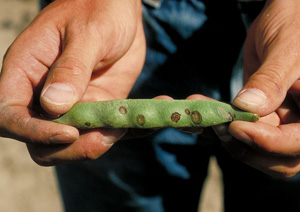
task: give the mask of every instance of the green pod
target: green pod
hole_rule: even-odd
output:
[[[228,104],[216,101],[208,100],[171,100],[149,99],[128,99],[124,100],[114,100],[94,102],[84,102],[75,104],[67,113],[58,118],[53,120],[55,122],[70,125],[80,129],[107,128],[160,128],[171,127],[175,128],[190,127],[205,127],[212,126],[236,120],[251,121],[255,121],[259,119],[258,115],[248,112],[242,111]]]

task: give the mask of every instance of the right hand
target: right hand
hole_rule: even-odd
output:
[[[145,52],[145,41],[142,23],[141,1],[131,0],[124,1],[114,0],[87,0],[83,1],[65,0],[57,0],[44,9],[36,18],[19,36],[10,47],[4,58],[0,81],[0,135],[16,139],[27,143],[28,149],[34,161],[41,165],[54,165],[69,162],[97,158],[106,152],[112,144],[125,134],[125,130],[96,130],[81,132],[72,127],[58,124],[42,119],[36,109],[36,105],[41,106],[46,113],[52,117],[56,117],[68,111],[78,101],[96,101],[121,98],[126,98],[141,70],[144,62]]]
[[[255,113],[261,116],[259,121],[253,123],[249,122],[237,121],[232,122],[229,126],[229,136],[226,128],[219,130],[219,135],[224,138],[223,141],[224,146],[232,156],[261,171],[274,177],[286,178],[291,177],[300,172],[300,139],[299,135],[300,131],[300,80],[300,39],[299,17],[300,9],[299,1],[291,1],[267,0],[264,8],[252,24],[249,30],[247,38],[245,42],[244,64],[243,73],[245,85],[233,101],[233,105],[241,109]],[[230,135],[235,137],[230,139]]]

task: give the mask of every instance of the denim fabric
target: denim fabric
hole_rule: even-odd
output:
[[[144,6],[144,24],[148,47],[146,61],[144,68],[129,98],[151,98],[154,96],[164,94],[180,99],[184,98],[188,95],[195,93],[201,93],[208,96],[226,101],[229,101],[229,83],[231,71],[244,38],[245,33],[242,29],[240,18],[236,11],[231,9],[222,10],[227,7],[234,6],[234,4],[227,6],[223,2],[224,8],[215,12],[212,8],[208,8],[204,2],[196,0],[189,1],[162,1],[160,7],[156,8]],[[223,20],[217,21],[219,16]]]
[[[223,149],[217,140],[205,139],[196,135],[186,134],[174,129],[165,129],[145,138],[121,141],[114,145],[110,150],[97,160],[65,165],[57,166],[57,174],[66,212],[86,212],[99,211],[104,212],[125,211],[157,212],[172,211],[197,211],[198,202],[207,171],[208,162],[211,155],[216,155],[223,171],[225,190],[225,202],[226,210],[230,212],[239,211],[261,211],[262,208],[275,211],[282,206],[296,208],[297,206],[293,201],[300,195],[296,188],[299,183],[298,179],[290,180],[276,180],[261,173],[231,158]],[[157,95],[165,94],[180,99],[194,93],[200,93],[224,101],[230,101],[230,82],[233,66],[237,70],[232,84],[241,82],[239,66],[234,66],[240,53],[246,32],[236,0],[175,0],[144,0],[143,11],[144,25],[147,42],[147,52],[145,65],[142,72],[130,94],[130,98],[151,98]],[[284,201],[275,202],[279,197]]]

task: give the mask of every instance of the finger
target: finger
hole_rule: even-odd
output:
[[[299,40],[295,37],[288,37],[281,31],[271,40],[271,44],[260,44],[265,46],[265,49],[260,48],[255,50],[258,52],[251,52],[259,56],[260,66],[257,70],[249,70],[251,66],[247,65],[252,61],[245,62],[244,71],[252,73],[255,72],[248,80],[244,87],[234,99],[233,104],[238,107],[245,110],[256,113],[262,116],[266,115],[276,110],[284,100],[289,89],[292,85],[299,77],[299,69],[300,67],[298,55],[299,48],[299,44],[295,43],[296,44],[290,43],[294,40]]]
[[[48,71],[48,67],[52,64],[58,53],[58,44],[53,36],[54,35],[47,30],[39,29],[39,33],[35,32],[34,27],[28,27],[14,42],[10,47],[5,56],[3,63],[0,80],[0,100],[2,104],[9,105],[24,105],[24,107],[30,107],[35,99],[32,98],[34,94],[39,93],[45,77]]]
[[[173,100],[173,98],[169,96],[165,95],[161,95],[153,98],[156,99],[162,99],[169,100]]]
[[[222,143],[226,150],[235,158],[245,163],[254,168],[274,177],[282,178],[286,178],[291,177],[298,173],[300,170],[300,161],[298,158],[280,157],[273,156],[261,154],[242,142],[232,139],[233,140],[228,140]]]
[[[49,144],[58,143],[69,143],[75,141],[79,136],[78,130],[72,127],[59,125],[41,119],[38,114],[34,114],[31,109],[35,100],[34,95],[40,92],[44,80],[44,76],[47,74],[49,65],[52,64],[58,53],[59,45],[55,36],[51,30],[45,30],[41,24],[37,28],[33,24],[24,31],[14,42],[9,49],[4,59],[0,80],[0,122],[1,136],[3,136],[19,140],[24,142]],[[47,27],[51,28],[51,24]]]
[[[292,96],[288,94],[285,100],[281,106],[276,111],[281,120],[283,124],[292,123],[296,123],[298,122],[300,118],[299,109],[299,104],[300,102],[297,103]]]
[[[269,155],[283,156],[296,157],[300,155],[300,144],[299,140],[300,126],[298,123],[274,126],[260,122],[250,123],[249,122],[235,121],[230,124],[229,130],[230,134],[239,140],[243,142],[249,146],[259,151]]]
[[[259,118],[259,122],[263,123],[276,127],[280,125],[282,121],[282,119],[280,115],[278,113],[274,112],[266,116],[262,117]]]
[[[194,94],[189,96],[185,99],[190,100],[215,100],[211,98],[200,94]]]
[[[111,148],[113,144],[117,141],[125,134],[127,130],[123,129],[103,129],[99,130],[94,130],[83,133],[77,141],[71,144],[49,146],[33,144],[27,144],[27,147],[33,160],[38,164],[44,166],[56,165],[74,162],[96,159],[102,155]]]
[[[81,99],[84,94],[85,93],[89,83],[93,69],[98,61],[100,61],[103,56],[104,52],[99,50],[101,39],[97,38],[94,34],[87,29],[82,31],[68,30],[63,40],[64,44],[62,53],[50,70],[41,93],[40,101],[43,108],[50,114],[57,115],[64,113],[72,107],[74,103]]]
[[[220,140],[225,142],[228,141],[232,140],[232,135],[228,132],[228,128],[229,124],[226,123],[224,124],[217,125],[212,127],[214,131]]]
[[[7,137],[19,140],[28,143],[51,144],[71,143],[78,139],[79,135],[78,130],[72,127],[64,125],[57,124],[50,121],[43,120],[37,116],[27,108],[20,106],[10,106],[1,108],[0,113],[1,119],[5,120],[5,123],[0,121],[1,136]]]
[[[212,127],[214,131],[220,140],[225,142],[228,141],[232,140],[232,136],[229,132],[228,129],[229,125],[228,123],[224,123],[224,124],[217,125]],[[273,126],[279,126],[280,122],[280,120],[277,114],[275,113],[271,113],[270,115],[263,117],[262,117],[258,120],[263,123],[269,124]]]

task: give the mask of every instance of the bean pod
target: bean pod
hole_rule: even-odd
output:
[[[259,119],[258,115],[248,112],[242,111],[228,104],[221,102],[209,100],[170,100],[148,99],[127,99],[125,100],[114,100],[94,102],[83,102],[75,104],[67,113],[58,118],[53,120],[55,122],[73,126],[79,129],[108,128],[163,128],[170,127],[174,128],[191,127],[208,127],[236,120],[251,121],[255,121]]]

